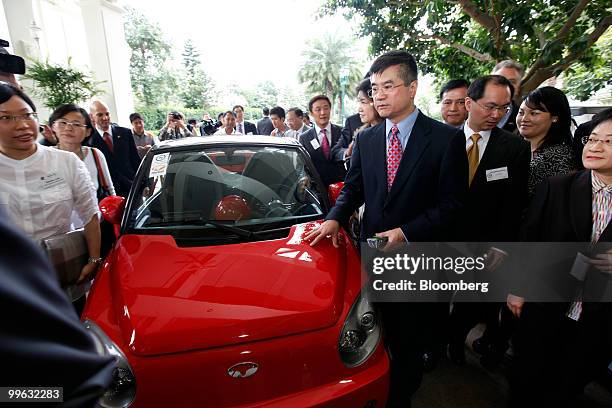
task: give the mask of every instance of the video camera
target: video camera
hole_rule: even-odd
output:
[[[20,74],[20,75],[25,73],[25,62],[23,58],[18,56],[9,54],[4,48],[0,49],[0,73],[15,74]],[[0,38],[0,47],[7,47],[9,46],[9,42]]]

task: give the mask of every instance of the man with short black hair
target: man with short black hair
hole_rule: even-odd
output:
[[[465,148],[469,164],[469,191],[465,207],[455,229],[461,241],[483,243],[479,251],[487,254],[487,266],[502,262],[506,255],[502,248],[492,247],[486,243],[514,242],[518,240],[521,218],[528,201],[528,177],[531,155],[530,144],[522,138],[497,127],[498,122],[510,109],[514,87],[505,77],[498,75],[489,75],[475,79],[468,89],[465,106],[468,112],[468,118],[463,128]],[[476,303],[456,302],[451,317],[449,355],[456,364],[465,364],[464,343],[468,333],[480,320],[488,323],[484,337],[474,342],[476,350],[482,353],[481,364],[490,367],[500,362],[508,346],[506,337],[501,332],[499,323],[500,303]],[[495,272],[496,268],[492,265],[488,271]]]
[[[441,111],[441,115],[444,123],[457,128],[462,127],[468,115],[465,106],[465,99],[467,95],[467,90],[470,84],[466,79],[456,79],[450,81],[442,87],[440,91]]]
[[[274,128],[274,127],[270,118],[269,117],[270,111],[268,107],[264,107],[262,110],[263,116],[257,123],[257,128],[258,134],[263,135],[270,135]]]
[[[138,153],[139,157],[142,159],[145,155],[155,143],[154,139],[154,135],[150,132],[145,130],[144,125],[144,121],[140,113],[132,113],[129,117],[130,122],[132,125],[132,134]]]
[[[449,241],[450,229],[462,206],[467,190],[467,159],[464,148],[465,142],[461,132],[425,116],[414,104],[418,84],[416,62],[413,56],[405,51],[390,51],[377,58],[370,68],[374,107],[385,121],[362,131],[355,141],[349,170],[339,197],[323,224],[305,237],[313,246],[323,239],[330,239],[334,246],[339,247],[338,233],[340,225],[346,223],[355,210],[365,203],[360,239],[361,243],[374,236],[385,237],[388,241],[383,250],[392,250],[407,242]],[[382,314],[381,319],[391,357],[389,407],[410,407],[410,398],[419,386],[422,378],[424,341],[422,332],[432,323],[422,317],[425,304],[395,303],[379,303]]]
[[[317,95],[310,99],[308,106],[310,113],[314,119],[314,127],[309,129],[300,135],[298,140],[309,153],[313,162],[319,173],[326,189],[331,184],[339,181],[343,181],[346,174],[343,161],[335,158],[332,153],[332,148],[337,144],[341,137],[341,128],[330,122],[331,116],[331,101],[326,95]]]
[[[257,135],[258,133],[256,126],[252,123],[244,120],[244,108],[240,105],[235,105],[232,109],[236,117],[236,133],[247,135]]]
[[[503,60],[495,66],[491,74],[494,75],[500,75],[506,78],[511,84],[513,88],[513,95],[519,97],[521,96],[521,82],[525,72],[524,66],[516,61],[512,60]],[[512,100],[511,109],[500,120],[497,127],[501,128],[510,132],[515,132],[517,128],[516,125],[516,115],[517,117],[519,106]]]
[[[271,136],[280,137],[284,137],[289,136],[288,132],[291,130],[285,125],[285,112],[283,108],[279,106],[275,106],[270,111],[270,117],[272,122],[274,126],[274,130],[270,134]]]

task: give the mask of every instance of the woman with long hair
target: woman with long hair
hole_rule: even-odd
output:
[[[571,112],[567,98],[562,91],[554,87],[546,86],[535,90],[528,94],[519,109],[517,116],[517,122],[519,133],[531,144],[532,158],[530,166],[529,183],[529,195],[533,196],[536,186],[549,177],[560,174],[566,174],[577,170],[577,163],[572,146],[571,123]]]

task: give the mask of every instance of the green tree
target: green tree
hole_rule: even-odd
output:
[[[180,95],[185,107],[194,109],[199,108],[205,109],[211,106],[216,100],[216,90],[213,82],[208,76],[203,69],[201,63],[199,50],[195,46],[190,38],[185,42],[182,54],[183,59],[184,73],[182,82]]]
[[[172,47],[163,37],[161,28],[159,24],[151,21],[140,11],[130,7],[126,7],[127,12],[124,17],[124,28],[127,43],[131,49],[130,68],[131,85],[138,104],[146,106],[155,106],[161,104],[167,104],[176,86],[176,82],[168,67],[168,63],[171,58]]]
[[[44,106],[52,110],[63,104],[73,103],[77,104],[82,103],[103,92],[98,86],[105,81],[95,81],[88,75],[72,66],[70,57],[66,66],[50,64],[48,61],[44,62],[34,61],[29,65],[28,70],[24,77],[33,80],[36,86],[31,90],[34,94],[42,99]]]
[[[563,88],[569,94],[582,101],[589,99],[590,96],[606,85],[612,85],[612,29],[610,28],[600,37],[588,54],[586,58],[578,64],[572,66],[564,73],[563,80]]]
[[[522,82],[522,95],[534,89],[548,78],[558,75],[577,62],[587,62],[598,52],[592,46],[611,24],[612,20],[609,10],[609,0],[456,0],[452,1],[432,0],[415,1],[407,0],[329,0],[322,10],[323,14],[344,10],[348,19],[358,15],[362,17],[360,35],[371,36],[371,54],[377,54],[393,49],[405,49],[415,55],[423,72],[434,74],[439,82],[462,77],[470,79],[490,71],[496,62],[507,59],[517,60],[528,68]]]
[[[354,44],[352,40],[328,33],[326,33],[320,38],[316,38],[308,41],[306,50],[301,53],[304,61],[298,72],[298,79],[301,84],[305,85],[307,93],[311,95],[318,94],[325,94],[333,101],[338,100],[339,104],[341,95],[340,72],[343,67],[349,70],[347,90],[354,89],[362,78],[363,74],[360,69],[360,63],[354,56]]]

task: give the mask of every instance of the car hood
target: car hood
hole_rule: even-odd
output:
[[[113,254],[111,273],[113,304],[125,343],[133,353],[140,355],[155,355],[216,347],[273,338],[328,327],[335,324],[342,312],[347,250],[342,246],[334,249],[329,239],[312,248],[301,240],[302,236],[316,224],[309,223],[292,227],[288,237],[280,240],[192,248],[179,248],[171,236],[159,235],[127,235],[120,238]]]

